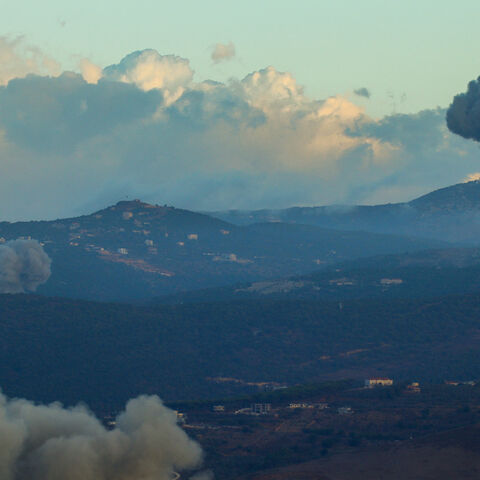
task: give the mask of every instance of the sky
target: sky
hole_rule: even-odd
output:
[[[0,18],[0,171],[0,220],[51,218],[84,213],[128,197],[193,209],[263,208],[342,203],[378,203],[404,201],[439,187],[459,182],[480,172],[478,143],[451,134],[445,126],[445,112],[455,95],[465,91],[469,81],[480,75],[480,58],[471,50],[480,40],[477,24],[480,4],[472,0],[412,2],[359,1],[249,1],[230,3],[213,0],[174,2],[142,0],[135,2],[92,1],[72,2],[49,0],[5,3]]]

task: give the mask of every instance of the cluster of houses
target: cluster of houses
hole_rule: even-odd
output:
[[[248,407],[242,408],[234,411],[234,415],[266,415],[272,413],[272,407],[270,403],[255,403]],[[372,377],[364,381],[364,388],[388,387],[393,385],[393,380],[386,377]],[[319,403],[293,402],[288,405],[288,409],[318,409],[323,410],[329,407],[328,403]],[[417,393],[422,391],[418,382],[414,382],[406,387],[406,391],[410,393]],[[354,413],[353,409],[348,406],[344,406],[337,408],[337,413],[341,415],[350,415]],[[224,405],[212,405],[212,411],[216,413],[226,413],[226,409]]]
[[[245,415],[260,416],[272,414],[276,411],[272,407],[271,403],[252,403],[249,407],[241,408],[227,413],[225,405],[218,404],[212,406],[212,412],[220,414],[230,413],[237,415]],[[302,402],[290,402],[287,407],[281,407],[293,410],[303,410],[310,409],[325,410],[329,408],[329,404],[324,402],[318,403]],[[394,382],[393,379],[386,377],[372,377],[364,380],[364,388],[369,389],[387,387],[393,386]],[[337,415],[346,416],[353,415],[355,412],[349,405],[335,407]],[[420,382],[413,382],[405,386],[404,392],[413,394],[421,392]],[[445,384],[453,386],[464,385],[474,386],[478,382],[472,381],[445,381]],[[185,423],[186,419],[184,414],[176,412],[179,423]]]
[[[232,412],[236,415],[253,415],[255,416],[272,414],[272,407],[270,403],[255,403],[248,407],[239,409]],[[324,410],[330,407],[327,403],[306,403],[298,402],[296,403],[290,403],[287,408],[292,409],[315,409]],[[337,408],[337,413],[340,415],[350,415],[354,413],[354,410],[348,406],[342,406]],[[225,405],[214,405],[211,410],[216,413],[226,413]]]
[[[254,416],[262,415],[266,415],[270,413],[271,413],[272,408],[270,403],[255,403],[250,405],[250,407],[237,410],[233,413],[236,415],[242,414],[245,415],[256,415]]]
[[[478,383],[475,381],[471,380],[469,381],[445,381],[445,384],[451,386],[456,386],[463,385],[474,386]]]
[[[288,408],[293,409],[312,409],[314,408],[322,410],[328,408],[328,403],[290,403]]]

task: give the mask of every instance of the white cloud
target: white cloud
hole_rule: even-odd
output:
[[[271,66],[266,68],[252,73],[246,76],[240,83],[242,89],[245,97],[250,104],[265,110],[276,109],[281,109],[286,111],[298,109],[305,105],[306,100],[303,94],[303,88],[299,86],[293,76],[289,73],[280,72]]]
[[[235,57],[236,52],[234,44],[231,41],[227,44],[217,43],[213,48],[212,55],[211,53],[211,58],[214,63],[218,63],[230,60]]]
[[[193,71],[190,67],[188,60],[174,55],[160,55],[156,50],[150,49],[133,52],[122,59],[119,64],[108,66],[103,71],[103,78],[110,80],[132,83],[143,90],[148,91],[154,89],[162,89],[165,95],[166,102],[170,104],[179,98],[193,79]]]
[[[56,75],[60,73],[60,67],[58,63],[43,53],[39,48],[26,44],[23,37],[9,38],[4,36],[0,36],[0,85],[6,85],[11,79],[24,77],[29,74]]]
[[[101,79],[103,74],[102,72],[102,68],[96,65],[89,60],[85,58],[80,60],[80,70],[83,77],[87,83],[91,83],[96,84]]]

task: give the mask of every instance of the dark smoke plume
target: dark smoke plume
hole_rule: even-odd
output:
[[[22,293],[26,291],[35,291],[38,286],[46,282],[50,276],[51,272],[50,268],[51,260],[42,247],[36,240],[13,240],[0,245],[0,293]]]
[[[176,414],[164,406],[157,396],[141,396],[128,402],[125,411],[118,416],[114,430],[108,430],[83,405],[67,410],[59,404],[37,405],[22,399],[9,400],[0,393],[0,480],[170,480],[179,476],[175,472],[198,467],[202,459],[201,447],[189,438],[177,424]],[[208,478],[208,475],[199,475],[195,478]]]
[[[476,80],[472,80],[468,85],[467,92],[459,94],[455,96],[452,103],[448,109],[446,117],[448,127],[450,131],[465,138],[480,141],[480,77]]]
[[[370,99],[371,95],[371,93],[368,88],[363,87],[361,88],[355,89],[354,92],[355,95],[369,99]]]

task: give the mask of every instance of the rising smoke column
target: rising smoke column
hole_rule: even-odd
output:
[[[118,416],[114,430],[107,430],[86,407],[80,406],[70,409],[63,408],[60,404],[38,405],[23,399],[10,400],[0,393],[0,480],[172,480],[175,472],[199,467],[202,459],[201,447],[189,438],[177,424],[176,413],[165,407],[157,396],[141,396],[128,402],[124,412]]]
[[[0,245],[0,293],[22,293],[26,291],[35,291],[38,286],[46,282],[50,276],[51,272],[50,268],[51,260],[37,240],[13,240]]]
[[[446,117],[448,128],[454,133],[468,139],[472,139],[476,141],[480,141],[480,77],[476,80],[472,80],[468,85],[467,92],[456,95],[448,109]]]

